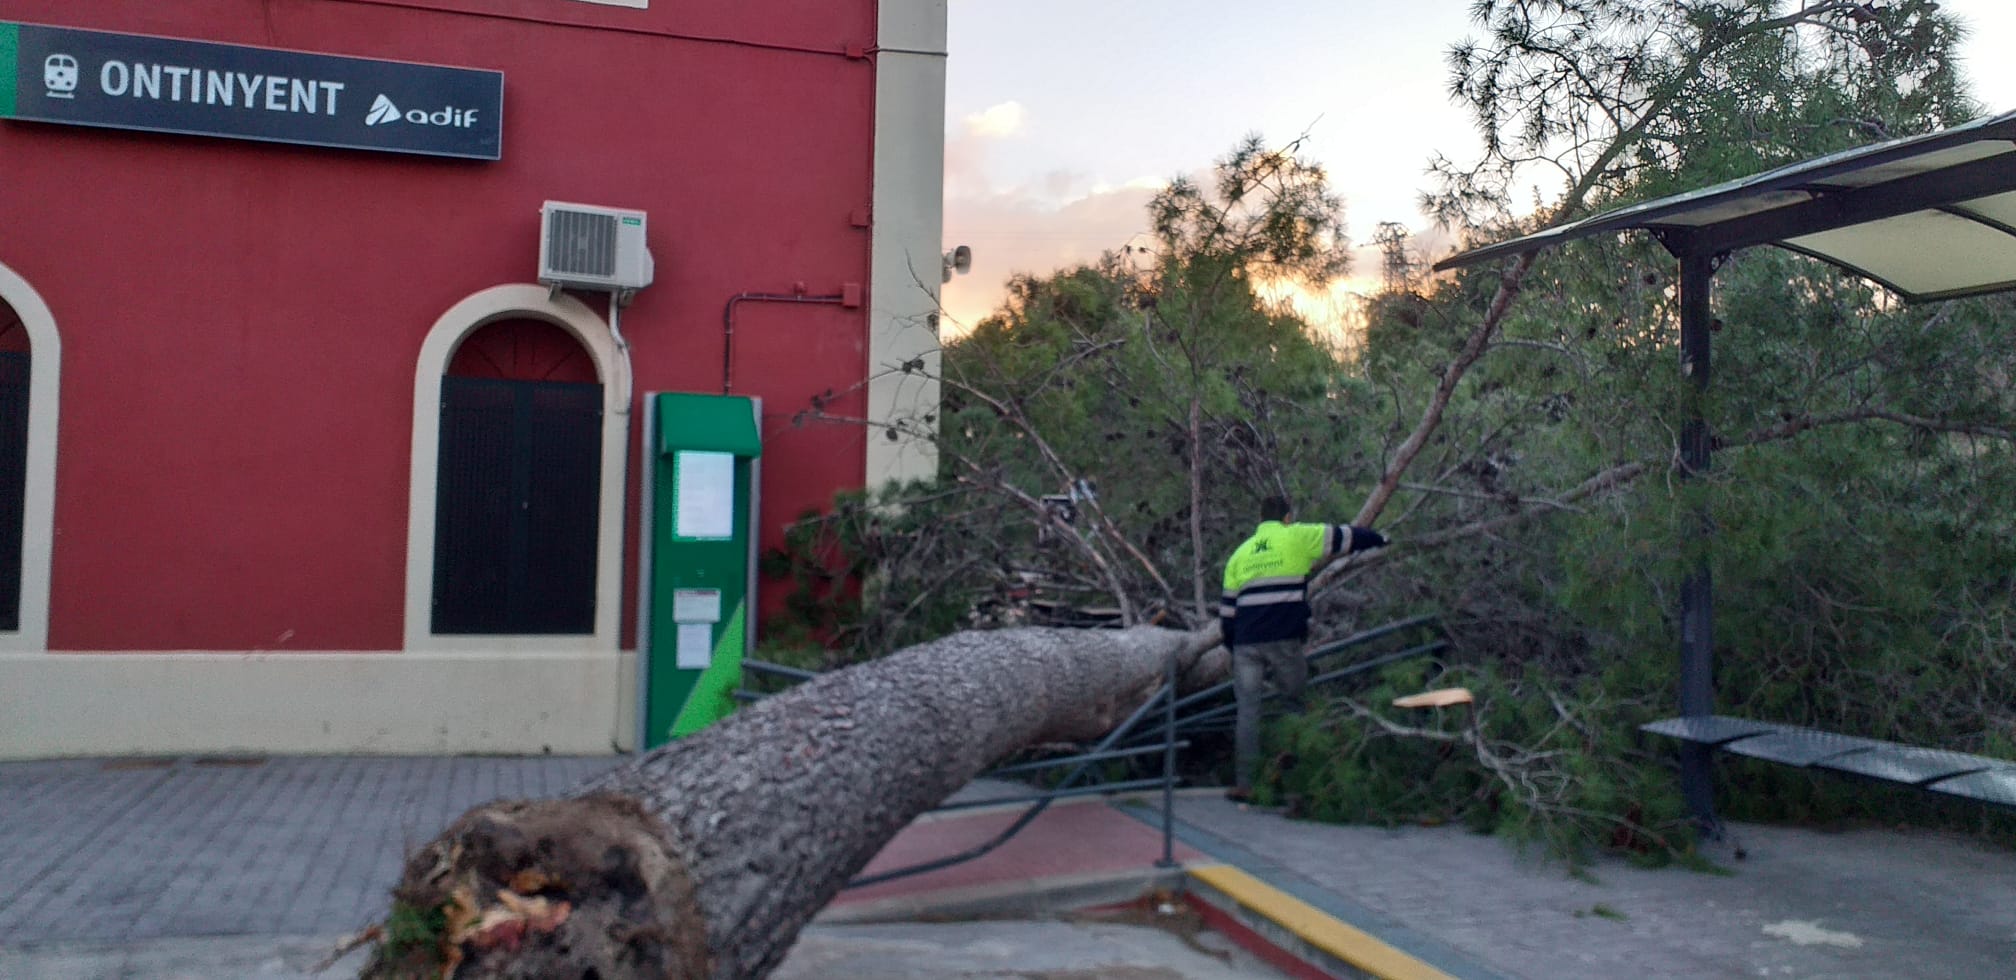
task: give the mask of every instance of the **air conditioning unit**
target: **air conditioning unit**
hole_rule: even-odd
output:
[[[654,273],[652,258],[646,246],[646,214],[640,211],[550,201],[543,203],[538,280],[544,285],[606,291],[629,291],[651,285]]]

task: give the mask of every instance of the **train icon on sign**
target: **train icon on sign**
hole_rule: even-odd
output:
[[[44,60],[44,79],[46,95],[51,98],[72,99],[78,85],[79,75],[78,61],[74,57],[64,54],[52,54]]]

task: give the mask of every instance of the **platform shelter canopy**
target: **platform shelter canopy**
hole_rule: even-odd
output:
[[[2016,112],[1973,121],[1931,134],[1904,138],[1832,154],[1710,187],[1617,209],[1530,235],[1470,250],[1437,263],[1436,270],[1466,266],[1609,232],[1651,230],[1674,255],[1717,255],[1756,245],[1774,245],[1819,258],[1866,277],[1911,300],[1945,299],[2016,288]]]

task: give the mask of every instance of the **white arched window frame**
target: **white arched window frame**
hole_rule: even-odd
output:
[[[61,345],[55,318],[38,292],[20,275],[0,263],[0,297],[21,320],[29,336],[31,357],[28,432],[24,496],[19,630],[0,633],[0,652],[39,652],[48,650],[48,617],[53,546],[53,527],[61,363]]]
[[[404,645],[406,650],[549,653],[560,651],[614,650],[618,645],[623,581],[623,541],[630,386],[629,368],[605,321],[579,300],[530,283],[494,286],[464,298],[435,321],[424,342],[416,365],[409,508]],[[536,319],[567,330],[589,351],[604,393],[594,632],[586,635],[438,635],[431,632],[442,380],[460,343],[485,325],[506,319]]]

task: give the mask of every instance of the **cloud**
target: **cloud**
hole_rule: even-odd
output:
[[[948,336],[962,333],[999,307],[1009,278],[1022,273],[1045,275],[1063,267],[1094,261],[1105,251],[1119,249],[1147,231],[1147,203],[1167,182],[1159,177],[1138,177],[1117,183],[1103,176],[1063,168],[1000,180],[995,165],[1004,142],[1026,132],[1030,115],[1021,103],[1010,100],[964,116],[947,129],[945,149],[944,247],[967,245],[974,251],[973,271],[944,285],[941,298]]]
[[[1022,131],[1027,121],[1027,112],[1020,103],[1011,100],[965,116],[961,125],[947,131],[945,142],[945,191],[948,196],[991,193],[993,189],[987,171],[987,160],[993,144],[1011,137]]]
[[[1147,205],[1160,185],[1101,187],[1085,175],[1059,172],[1046,175],[1028,185],[978,193],[948,194],[945,204],[945,246],[968,245],[974,252],[973,271],[945,285],[941,302],[951,322],[945,324],[948,336],[962,333],[999,307],[1007,280],[1019,273],[1044,275],[1064,267],[1096,260],[1103,253],[1137,241],[1148,229]]]
[[[1153,176],[1143,176],[1134,178],[1116,186],[1103,183],[1095,183],[1090,190],[1094,194],[1104,194],[1119,190],[1146,190],[1153,194],[1161,191],[1169,185],[1169,179]]]
[[[1027,118],[1027,111],[1019,102],[1009,101],[994,105],[978,113],[967,115],[963,120],[967,133],[980,138],[1001,139],[1015,135],[1023,129]]]
[[[1067,267],[1096,261],[1102,253],[1131,245],[1153,247],[1147,209],[1154,196],[1168,186],[1167,176],[1122,177],[1067,169],[1023,173],[1011,179],[1000,178],[1005,139],[1023,131],[1029,117],[1019,102],[1008,101],[966,116],[947,130],[945,152],[944,247],[969,246],[973,253],[972,271],[945,284],[940,291],[946,337],[961,335],[1001,306],[1009,279],[1020,274],[1046,275]],[[1352,276],[1327,288],[1284,290],[1279,296],[1312,322],[1340,334],[1382,278],[1378,247],[1358,242]],[[1411,242],[1422,259],[1448,250],[1447,236],[1426,233]]]
[[[1129,245],[1155,247],[1148,234],[1147,204],[1168,182],[1160,178],[1141,178],[1114,185],[1075,172],[1053,171],[1016,187],[973,187],[969,193],[947,195],[945,215],[945,246],[967,245],[974,250],[973,270],[942,287],[946,337],[961,335],[1000,307],[1008,279],[1018,274],[1045,275],[1062,268],[1096,260],[1103,253]],[[1330,342],[1346,349],[1356,342],[1366,301],[1383,287],[1383,255],[1378,245],[1365,241],[1352,243],[1353,263],[1348,275],[1322,287],[1285,283],[1261,286],[1263,296],[1285,303]],[[1428,264],[1453,250],[1452,235],[1432,227],[1416,231],[1409,243],[1422,276]]]

